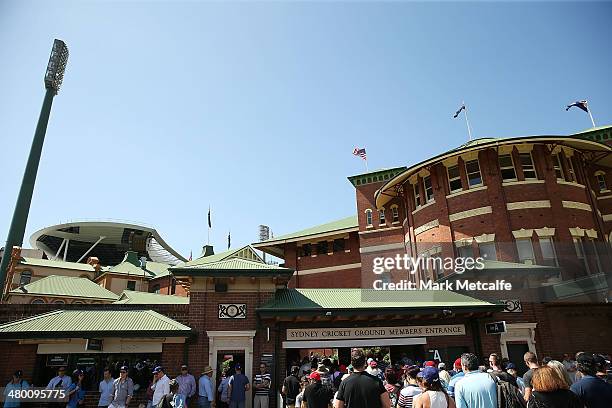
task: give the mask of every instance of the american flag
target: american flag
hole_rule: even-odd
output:
[[[362,159],[367,160],[366,153],[366,149],[364,148],[360,148],[356,147],[353,151],[353,155],[358,156],[360,156]]]

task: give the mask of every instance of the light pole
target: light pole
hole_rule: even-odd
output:
[[[44,80],[46,91],[26,166],[8,234],[4,252],[0,266],[0,279],[3,295],[10,282],[6,282],[7,270],[13,247],[22,245],[34,187],[38,168],[52,104],[53,98],[58,92],[62,82],[68,58],[68,48],[63,41],[55,39],[53,45]]]

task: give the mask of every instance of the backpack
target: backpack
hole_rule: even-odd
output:
[[[508,382],[501,379],[495,375],[489,373],[490,377],[492,378],[496,385],[497,391],[497,404],[498,408],[526,408],[526,403],[523,397],[517,387]]]

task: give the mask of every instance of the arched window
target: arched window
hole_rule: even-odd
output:
[[[44,304],[47,303],[43,300],[45,299],[40,298],[36,298],[31,301],[31,304]]]
[[[366,226],[370,227],[371,225],[372,227],[372,211],[371,209],[367,209],[366,211],[365,209],[366,219]]]
[[[85,302],[79,300],[75,300],[77,301],[72,302],[72,304],[85,304]]]
[[[65,301],[60,299],[54,301],[51,303],[56,304],[65,304]]]
[[[379,221],[380,225],[385,225],[386,223],[385,213],[385,209],[383,208],[382,207],[379,211]]]
[[[24,270],[26,271],[21,272],[19,286],[24,286],[30,283],[32,278],[32,272],[28,270]]]

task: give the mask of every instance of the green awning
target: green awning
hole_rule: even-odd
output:
[[[189,337],[192,333],[192,329],[170,318],[152,310],[95,310],[58,310],[7,323],[0,326],[0,339],[55,338],[135,337],[151,338],[156,337]]]
[[[275,265],[271,265],[263,262],[237,258],[231,258],[222,261],[191,265],[184,265],[171,268],[171,272],[176,276],[205,276],[222,277],[245,276],[256,276],[260,277],[267,276],[292,276],[293,270]]]
[[[342,314],[346,315],[351,314],[369,315],[391,313],[431,314],[446,310],[468,312],[491,312],[503,310],[503,305],[487,302],[454,292],[441,290],[417,290],[395,291],[367,289],[282,289],[276,291],[275,296],[267,303],[256,310],[263,317],[270,317],[284,315],[323,315],[329,311],[334,315]]]
[[[119,296],[86,278],[75,277],[55,275],[51,275],[10,291],[10,295],[46,296],[104,300],[116,300]]]

